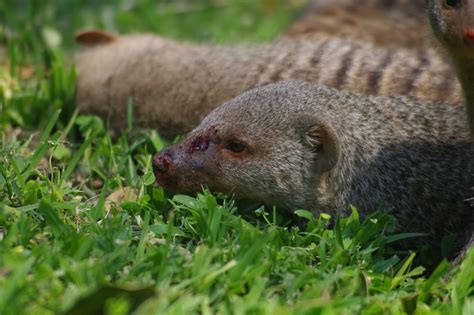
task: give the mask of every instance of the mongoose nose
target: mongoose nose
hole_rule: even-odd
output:
[[[162,151],[162,152],[155,155],[153,159],[153,169],[155,173],[166,173],[170,170],[172,163],[172,158],[171,154],[167,149],[166,151]]]
[[[474,42],[474,28],[470,27],[472,28],[466,28],[464,31],[464,36],[465,40],[469,41],[470,42]]]

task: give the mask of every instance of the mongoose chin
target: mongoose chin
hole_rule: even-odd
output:
[[[303,208],[314,211],[346,214],[351,204],[357,207],[362,215],[378,210],[392,211],[398,221],[400,230],[427,233],[429,237],[419,239],[436,247],[441,244],[441,238],[450,233],[458,235],[461,246],[465,237],[471,232],[473,207],[467,202],[474,184],[474,148],[464,116],[463,104],[451,105],[418,102],[407,98],[366,97],[300,82],[287,81],[251,90],[225,103],[213,111],[179,144],[173,145],[154,157],[155,172],[158,183],[169,190],[188,193],[200,191],[203,184],[214,191],[230,193],[239,199],[247,199],[291,211]]]

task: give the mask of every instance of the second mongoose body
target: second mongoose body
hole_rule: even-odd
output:
[[[288,79],[297,79],[326,85],[342,90],[356,92],[367,95],[406,95],[422,100],[440,100],[450,104],[462,102],[462,93],[454,73],[449,64],[434,51],[415,52],[410,50],[376,48],[371,45],[337,38],[323,38],[314,41],[296,40],[283,40],[269,44],[238,47],[209,45],[180,42],[149,35],[114,37],[107,43],[89,49],[78,56],[77,104],[83,112],[97,114],[107,118],[110,113],[112,127],[119,129],[126,125],[127,104],[133,99],[136,120],[139,124],[156,128],[162,135],[170,137],[187,132],[197,125],[206,114],[223,102],[253,87]]]
[[[321,37],[333,36],[371,43],[377,46],[391,48],[408,48],[416,50],[423,50],[434,47],[426,11],[426,0],[420,0],[312,0],[297,20],[293,23],[283,35],[290,38],[303,38],[307,40],[316,40]]]

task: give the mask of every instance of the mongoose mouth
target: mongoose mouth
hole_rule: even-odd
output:
[[[177,191],[178,184],[176,179],[170,176],[155,173],[155,177],[159,185],[163,188],[168,191],[175,192]]]
[[[153,168],[156,179],[160,186],[161,186],[167,190],[175,191],[178,185],[177,179],[172,175],[173,171],[174,171],[174,167],[171,154],[166,151],[162,153],[155,155],[153,159]]]
[[[183,167],[180,163],[173,160],[173,154],[169,151],[165,151],[158,154],[153,158],[153,168],[156,180],[159,185],[166,190],[177,193],[193,193],[201,191],[203,186],[207,186],[213,190],[214,191],[224,192],[223,190],[217,189],[212,189],[213,184],[215,180],[215,176],[206,171],[206,168],[196,161],[193,162],[189,161],[186,163],[188,167]]]

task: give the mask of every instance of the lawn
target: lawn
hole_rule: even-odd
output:
[[[132,116],[128,117],[128,129],[113,140],[107,131],[107,123],[97,117],[80,115],[74,107],[74,84],[73,53],[78,50],[72,37],[79,29],[98,28],[118,32],[151,32],[179,39],[213,42],[259,42],[273,39],[292,21],[304,1],[252,0],[151,1],[147,0],[94,1],[90,0],[27,1],[1,0],[0,7],[0,314],[162,314],[438,314],[474,314],[474,249],[459,267],[443,261],[430,272],[426,272],[422,252],[405,252],[394,249],[392,243],[409,235],[395,235],[393,217],[381,213],[362,219],[354,208],[349,218],[336,218],[336,225],[330,225],[328,214],[317,217],[302,209],[295,213],[307,224],[297,227],[275,209],[254,208],[238,205],[226,196],[212,194],[206,190],[196,196],[172,195],[155,184],[150,158],[169,143],[152,130],[136,130]]]

